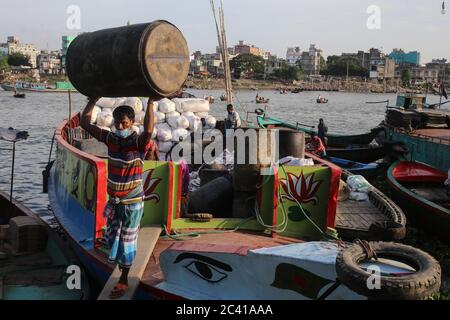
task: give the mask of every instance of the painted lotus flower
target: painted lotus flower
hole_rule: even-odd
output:
[[[323,180],[318,180],[314,181],[314,173],[306,177],[304,176],[303,171],[298,177],[291,173],[287,173],[287,179],[280,180],[281,185],[285,193],[282,197],[283,198],[293,201],[298,201],[300,204],[305,203],[309,203],[318,204],[318,198],[316,195]]]
[[[154,170],[148,170],[143,173],[143,179],[144,197],[144,201],[148,201],[155,200],[157,204],[160,200],[160,196],[156,193],[154,193],[155,190],[158,185],[162,180],[161,178],[152,178],[152,175]]]

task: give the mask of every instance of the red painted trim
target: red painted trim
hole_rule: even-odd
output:
[[[168,187],[168,191],[167,196],[168,194],[168,200],[167,205],[168,203],[167,218],[166,226],[167,228],[167,232],[171,233],[171,226],[173,218],[172,213],[173,215],[173,185],[174,173],[173,162],[168,162],[169,180]]]
[[[182,167],[180,166],[178,166],[178,187],[177,198],[177,202],[176,219],[182,218],[181,217],[181,200],[182,190],[183,176]]]
[[[106,184],[107,178],[106,179],[107,171],[106,162],[103,160],[87,153],[83,152],[69,144],[66,140],[65,129],[69,128],[69,121],[66,119],[56,130],[55,134],[56,140],[58,145],[66,150],[76,157],[87,162],[96,169],[96,190],[95,194],[96,200],[94,214],[95,215],[94,238],[96,239],[102,236],[102,229],[106,222],[103,213],[106,203],[107,193],[106,189],[107,183]],[[72,128],[78,127],[80,114],[78,113],[73,115],[70,121]]]
[[[336,219],[336,214],[338,199],[338,195],[341,176],[342,172],[341,168],[330,162],[318,157],[313,154],[306,152],[306,155],[314,160],[315,162],[320,164],[329,168],[331,172],[329,196],[326,221],[325,229],[328,227],[333,228],[335,227]]]
[[[278,213],[278,195],[279,181],[278,168],[274,166],[273,168],[274,172],[274,184],[273,203],[273,225],[277,225]],[[272,237],[276,237],[276,233],[277,234],[275,230],[272,230]]]

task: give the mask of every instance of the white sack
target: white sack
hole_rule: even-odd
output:
[[[209,102],[203,99],[193,98],[190,98],[186,99],[173,99],[176,105],[176,110],[181,113],[186,112],[209,112],[210,108],[210,106]]]
[[[100,98],[96,104],[98,106],[102,108],[111,109],[113,109],[115,105],[116,101],[116,98]]]
[[[102,111],[101,107],[95,106],[94,107],[91,114],[91,122],[89,123],[94,124],[97,122],[97,119],[99,115]]]
[[[158,149],[160,153],[168,153],[172,147],[173,145],[174,144],[170,141],[166,142],[161,142],[161,141],[156,145],[158,145]]]
[[[180,116],[180,113],[173,111],[174,112],[167,113],[166,116],[166,121],[173,129],[177,129],[177,120]]]
[[[166,113],[173,112],[176,110],[175,103],[170,100],[166,98],[163,99],[158,102],[158,110],[161,112]]]
[[[170,126],[167,123],[157,124],[157,139],[161,142],[169,141],[172,140],[172,130]]]
[[[187,137],[188,137],[190,133],[185,129],[180,128],[172,131],[172,141],[177,142],[179,142],[183,140]]]

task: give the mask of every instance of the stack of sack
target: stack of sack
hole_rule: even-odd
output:
[[[210,107],[209,102],[203,99],[190,98],[186,99],[176,98],[172,100],[165,98],[153,104],[156,125],[151,139],[156,139],[162,161],[166,158],[166,153],[170,151],[174,144],[183,140],[200,129],[214,129],[216,126],[216,120],[213,116],[209,115]],[[144,129],[143,126],[148,99],[130,98],[101,98],[95,106],[92,114],[91,123],[105,130],[115,132],[113,113],[114,109],[122,105],[129,105],[134,109],[136,116],[133,130],[138,134],[142,133]],[[202,118],[204,118],[206,124],[204,128],[202,126]]]
[[[347,178],[347,186],[350,192],[349,197],[350,200],[362,201],[366,201],[369,199],[368,195],[373,189],[373,187],[363,176],[359,175],[352,175]]]

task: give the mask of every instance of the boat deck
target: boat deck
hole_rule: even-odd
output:
[[[186,239],[192,239],[187,241],[177,241],[170,239],[161,237],[157,242],[140,282],[147,287],[153,287],[164,281],[164,276],[159,263],[161,253],[172,245],[181,250],[188,245],[190,251],[196,250],[206,252],[210,249],[210,252],[226,252],[238,254],[246,254],[248,250],[252,250],[260,248],[266,248],[279,246],[287,244],[298,243],[302,242],[301,240],[279,236],[273,237],[262,234],[262,233],[242,231],[217,233],[217,230],[186,230],[181,233],[209,232],[211,233],[201,234],[196,238],[183,238]],[[107,265],[107,256],[104,250],[94,250],[92,253]],[[235,244],[247,244],[244,246],[239,246]],[[112,270],[115,265],[109,264]]]
[[[364,231],[368,231],[370,227],[373,223],[389,221],[385,215],[381,213],[379,209],[373,205],[370,201],[362,201],[346,200],[338,203],[336,218],[336,227],[340,228],[358,230]]]
[[[416,184],[407,183],[403,184],[412,192],[425,199],[429,201],[446,207],[450,206],[450,198],[442,184],[427,184],[429,185],[421,184]]]

